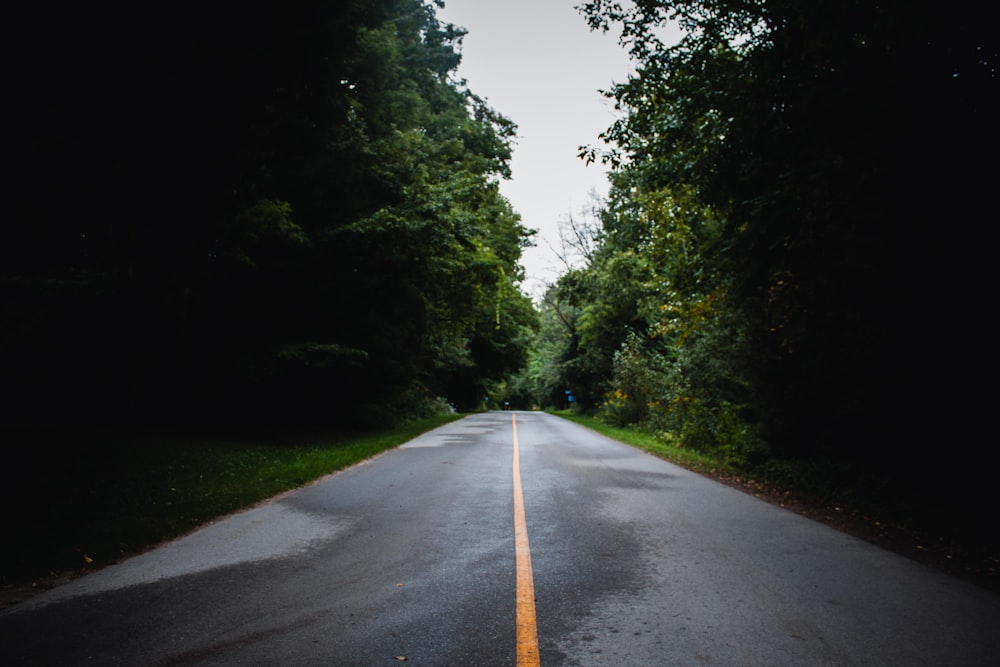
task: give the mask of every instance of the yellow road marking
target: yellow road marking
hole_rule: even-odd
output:
[[[513,469],[514,515],[516,568],[516,667],[535,667],[540,665],[536,618],[533,578],[520,472],[519,446],[517,432],[516,415],[512,415],[513,443]]]

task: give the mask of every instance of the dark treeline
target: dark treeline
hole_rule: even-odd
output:
[[[592,219],[577,219],[569,239],[587,260],[553,285],[541,307],[543,341],[519,387],[549,404],[559,405],[571,389],[580,407],[613,422],[640,424],[680,446],[709,452],[744,467],[809,469],[846,489],[862,483],[949,526],[974,529],[982,503],[993,506],[985,462],[994,354],[987,324],[992,294],[991,231],[997,220],[995,201],[998,103],[998,45],[982,4],[853,1],[705,0],[623,3],[595,0],[581,7],[592,28],[615,31],[634,57],[637,73],[607,91],[622,113],[599,146],[582,148],[582,157],[613,164],[611,193]],[[676,45],[660,41],[666,18],[678,21],[686,36]]]
[[[437,22],[433,5],[417,0],[320,0],[288,3],[177,3],[139,8],[126,3],[13,8],[5,19],[5,120],[8,187],[2,255],[2,352],[5,421],[286,421],[415,414],[443,397],[459,408],[474,407],[488,388],[520,365],[536,314],[519,289],[518,259],[530,236],[496,186],[507,172],[515,126],[454,79],[463,30]]]
[[[0,259],[0,370],[4,422],[277,422],[408,417],[448,401],[463,410],[504,392],[513,405],[576,406],[619,424],[636,424],[679,446],[705,451],[747,469],[815,471],[825,485],[864,486],[948,527],[976,529],[982,506],[992,506],[985,452],[994,365],[989,333],[999,54],[984,4],[851,0],[585,1],[580,12],[593,28],[617,31],[634,58],[636,74],[608,90],[622,117],[580,156],[612,164],[609,197],[569,231],[582,262],[552,286],[537,311],[519,289],[519,257],[530,236],[496,186],[507,173],[515,126],[454,78],[462,29],[440,23],[424,0],[316,0],[309,2],[197,6],[188,2],[139,11],[125,4],[10,9],[5,22],[6,215]],[[660,41],[667,18],[678,21],[686,36],[677,45]]]

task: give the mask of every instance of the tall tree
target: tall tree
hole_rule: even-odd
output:
[[[900,461],[914,462],[911,447],[917,440],[966,438],[983,401],[963,377],[965,369],[989,362],[988,348],[975,321],[943,315],[979,312],[987,283],[983,219],[992,208],[984,169],[968,156],[991,154],[997,148],[997,44],[981,6],[964,3],[915,11],[904,3],[691,0],[619,2],[595,0],[582,6],[592,28],[618,30],[637,63],[636,75],[609,91],[624,115],[604,135],[608,150],[588,149],[582,155],[614,164],[612,217],[624,232],[607,239],[654,257],[653,268],[668,285],[686,286],[679,301],[661,300],[661,312],[678,313],[679,326],[699,335],[672,342],[673,368],[700,358],[684,377],[703,388],[722,372],[708,361],[728,357],[742,405],[738,414],[748,424],[760,424],[771,447],[784,456],[837,458],[870,468],[916,496],[915,481],[930,470],[920,464],[899,468]],[[687,246],[696,252],[678,264],[677,228],[661,203],[679,196],[687,212],[712,211],[720,223],[712,244]],[[711,295],[712,316],[700,333],[690,308]],[[660,40],[666,22],[677,21],[685,35],[677,44]],[[712,354],[686,354],[712,340]]]
[[[361,413],[357,406],[411,406],[428,392],[427,378],[440,376],[457,349],[469,349],[480,320],[496,315],[499,293],[518,294],[518,258],[530,235],[498,191],[496,181],[509,175],[510,142],[516,127],[453,78],[464,30],[437,22],[434,5],[418,0],[317,0],[289,5],[173,7],[170,13],[120,32],[125,4],[45,16],[30,8],[19,8],[15,20],[24,28],[9,54],[30,60],[11,84],[17,140],[12,157],[23,177],[13,202],[17,217],[3,257],[4,378],[22,399],[6,409],[11,418],[64,419],[312,419]],[[473,382],[504,373],[510,361],[472,354]],[[530,314],[512,307],[510,327],[530,326]]]

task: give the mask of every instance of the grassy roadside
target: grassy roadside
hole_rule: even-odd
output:
[[[593,417],[579,415],[568,410],[550,411],[550,413],[587,427],[611,438],[642,449],[690,470],[704,474],[727,474],[736,475],[735,471],[714,460],[695,451],[671,447],[652,436],[637,430],[611,426]]]
[[[52,429],[0,427],[0,438],[5,443],[7,464],[0,496],[5,533],[0,558],[0,608],[67,579],[105,566],[213,520],[362,461],[405,442],[422,433],[461,417],[453,415],[432,418],[376,433],[352,434],[326,431],[223,433],[106,429]],[[1000,592],[1000,559],[996,553],[983,553],[910,526],[895,524],[775,482],[750,478],[697,453],[670,447],[641,432],[609,426],[593,419],[559,411],[557,415],[761,498]]]
[[[0,505],[5,527],[4,547],[0,552],[0,592],[20,591],[21,596],[136,554],[160,542],[177,537],[211,520],[252,505],[384,452],[440,425],[459,419],[462,415],[443,415],[376,432],[354,433],[321,430],[301,431],[241,432],[33,427],[2,427],[0,431],[9,453],[17,449],[19,462],[9,467]]]
[[[788,474],[787,469],[776,475],[750,475],[696,452],[669,446],[652,436],[638,430],[611,426],[592,417],[577,415],[565,409],[551,413],[624,443],[649,452],[672,463],[743,491],[760,499],[820,522],[949,574],[959,577],[1000,594],[1000,554],[990,541],[984,544],[963,540],[928,527],[916,517],[902,518],[898,511],[879,513],[880,504],[891,505],[861,483],[848,489],[829,482],[817,481],[816,471],[805,470]]]

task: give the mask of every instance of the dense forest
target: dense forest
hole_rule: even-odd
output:
[[[992,507],[986,437],[995,363],[989,332],[1000,57],[985,4],[854,0],[589,0],[578,8],[591,29],[615,32],[636,66],[628,81],[607,84],[620,119],[600,137],[581,137],[580,159],[610,165],[609,194],[571,227],[568,242],[581,259],[535,304],[521,291],[520,253],[533,239],[497,186],[508,171],[517,126],[455,77],[464,29],[437,21],[435,5],[423,0],[313,0],[309,2],[156,6],[144,12],[122,3],[9,10],[5,28],[7,209],[0,270],[0,369],[4,422],[121,423],[241,423],[403,419],[443,408],[480,409],[487,394],[519,406],[564,407],[571,391],[576,409],[748,469],[812,469],[829,481],[862,482],[951,527],[975,530],[984,507]],[[663,42],[668,20],[684,29],[679,43]]]
[[[634,76],[607,89],[621,116],[600,138],[581,147],[581,158],[612,166],[608,199],[567,229],[567,243],[583,261],[551,287],[540,306],[541,338],[515,387],[549,404],[560,405],[572,389],[578,407],[614,424],[638,425],[677,446],[705,452],[747,470],[814,469],[826,484],[863,485],[949,528],[976,530],[983,508],[994,506],[986,457],[994,357],[987,321],[992,292],[990,233],[997,220],[995,198],[1000,54],[983,5],[857,0],[691,0],[619,2],[592,0],[580,8],[592,28],[617,33],[637,68]],[[680,42],[662,42],[668,20],[684,29]]]
[[[497,186],[507,176],[515,126],[455,78],[463,29],[438,22],[433,5],[417,0],[320,0],[288,3],[180,3],[139,10],[128,3],[15,8],[5,22],[8,195],[3,257],[0,370],[6,397],[3,419],[17,421],[198,423],[407,418],[448,402],[458,409],[474,409],[490,389],[522,365],[537,314],[520,290],[520,253],[532,237]]]

